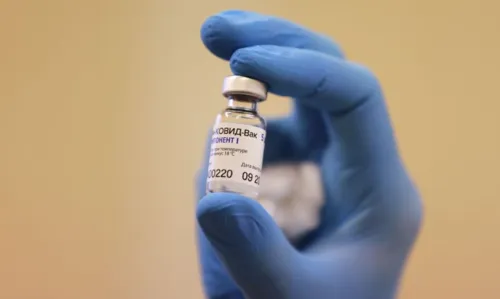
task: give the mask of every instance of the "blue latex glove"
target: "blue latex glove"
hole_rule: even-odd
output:
[[[264,166],[285,162],[313,161],[320,166],[326,203],[322,209],[320,226],[296,244],[291,244],[271,217],[259,203],[239,195],[225,193],[205,195],[206,163],[203,167],[198,182],[199,202],[197,208],[197,217],[199,225],[199,246],[205,292],[209,298],[228,299],[244,298],[261,299],[386,299],[396,297],[399,279],[420,227],[422,208],[418,193],[407,173],[399,155],[382,92],[376,77],[365,67],[346,60],[337,44],[328,38],[285,20],[244,11],[228,11],[208,18],[201,29],[202,39],[207,48],[215,55],[230,62],[231,69],[235,74],[254,78],[267,83],[272,93],[293,98],[294,108],[290,116],[280,119],[268,120]]]

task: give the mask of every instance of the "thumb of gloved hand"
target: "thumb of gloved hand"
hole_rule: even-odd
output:
[[[284,298],[294,280],[293,276],[303,272],[301,271],[299,254],[292,246],[269,214],[258,202],[237,194],[223,193],[214,193],[206,196],[198,203],[197,212],[197,218],[201,229],[232,277],[236,283],[249,298]]]

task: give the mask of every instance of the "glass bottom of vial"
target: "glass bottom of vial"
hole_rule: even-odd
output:
[[[236,182],[229,182],[214,181],[210,182],[207,182],[206,189],[207,193],[226,192],[239,194],[246,197],[256,200],[258,197],[258,188],[248,185],[244,183]]]

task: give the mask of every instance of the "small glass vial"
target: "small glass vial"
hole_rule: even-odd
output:
[[[231,76],[224,79],[223,94],[228,100],[227,108],[217,115],[213,130],[210,152],[206,189],[207,193],[220,192],[231,192],[240,194],[253,199],[258,198],[266,132],[266,121],[257,113],[257,104],[267,99],[267,89],[264,84],[256,80],[240,76]]]

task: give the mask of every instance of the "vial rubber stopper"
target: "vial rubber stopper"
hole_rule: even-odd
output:
[[[252,96],[258,99],[259,102],[266,100],[267,96],[267,88],[265,84],[257,80],[241,76],[234,75],[224,78],[223,89],[222,93],[225,97],[236,94]]]

